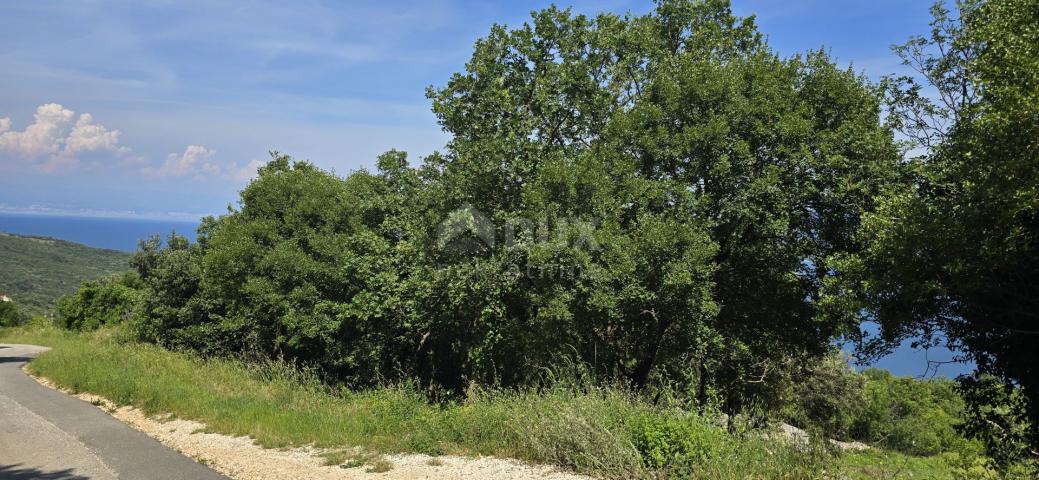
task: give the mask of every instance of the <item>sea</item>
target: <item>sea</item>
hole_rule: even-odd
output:
[[[53,237],[95,247],[133,252],[139,241],[154,235],[166,236],[173,231],[194,241],[198,222],[175,220],[62,216],[12,213],[0,213],[0,232]],[[971,362],[954,362],[956,354],[944,348],[933,348],[926,350],[912,347],[910,339],[890,354],[867,365],[856,365],[858,369],[870,367],[885,369],[897,375],[916,377],[942,377],[953,378],[961,374],[967,374],[975,370]],[[875,326],[866,325],[866,330],[876,331]],[[850,351],[849,346],[842,346],[843,350]]]
[[[0,232],[51,237],[83,244],[93,247],[131,252],[135,250],[139,241],[158,234],[164,238],[173,232],[194,240],[198,223],[193,221],[67,216],[12,213],[0,213]]]

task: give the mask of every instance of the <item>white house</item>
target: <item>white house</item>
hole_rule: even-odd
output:
[[[10,302],[11,300],[10,298],[5,295],[0,295],[0,301],[5,302]]]

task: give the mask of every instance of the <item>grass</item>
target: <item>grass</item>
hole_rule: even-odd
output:
[[[133,405],[149,413],[173,415],[206,423],[210,432],[251,436],[261,445],[272,448],[309,445],[330,449],[324,460],[345,468],[367,466],[370,471],[385,471],[393,466],[380,455],[409,452],[430,454],[489,455],[558,466],[604,478],[810,479],[815,478],[946,478],[939,463],[879,452],[840,456],[820,446],[801,451],[753,432],[736,437],[695,415],[677,410],[655,407],[620,389],[562,387],[540,391],[473,391],[466,400],[447,405],[434,405],[409,388],[392,386],[368,391],[334,391],[306,374],[275,363],[259,365],[172,352],[154,346],[122,341],[116,329],[81,335],[37,325],[0,331],[0,341],[53,346],[30,364],[30,369],[66,388],[101,395],[121,405]],[[896,471],[887,467],[908,458],[909,469]]]
[[[382,473],[390,471],[393,467],[392,463],[385,459],[378,459],[365,471],[368,473]]]
[[[344,468],[356,468],[368,465],[368,473],[379,473],[391,470],[394,466],[391,462],[380,455],[368,452],[361,448],[350,448],[348,449],[335,449],[327,451],[321,454],[325,465],[338,465]]]
[[[843,459],[844,468],[850,480],[858,480],[894,478],[906,478],[936,480],[952,480],[956,478],[946,459],[941,456],[915,457],[892,451],[871,450],[846,454]]]

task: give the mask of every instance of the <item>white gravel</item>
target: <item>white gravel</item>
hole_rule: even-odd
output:
[[[322,465],[321,450],[310,448],[266,449],[258,445],[250,438],[211,433],[204,433],[205,425],[195,421],[152,417],[133,407],[117,407],[107,399],[91,394],[66,392],[103,409],[114,417],[152,437],[164,444],[229,477],[242,480],[293,479],[307,480],[362,479],[408,480],[415,479],[460,480],[484,479],[549,480],[588,480],[589,478],[543,466],[534,466],[511,460],[488,457],[470,458],[454,456],[438,456],[431,466],[432,457],[424,455],[393,455],[383,457],[394,466],[391,470],[381,473],[367,472],[368,466],[349,468]],[[47,387],[58,389],[53,383],[44,378],[32,377]]]

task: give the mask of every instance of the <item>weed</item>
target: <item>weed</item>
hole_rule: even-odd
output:
[[[385,459],[380,458],[373,463],[370,468],[365,471],[368,473],[382,473],[387,472],[393,469],[393,464],[389,461]]]

